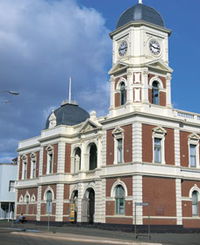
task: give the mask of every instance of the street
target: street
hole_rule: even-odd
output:
[[[144,236],[142,236],[136,239],[134,233],[130,232],[112,231],[98,229],[91,227],[90,228],[82,226],[64,226],[60,227],[52,226],[49,232],[46,226],[31,224],[18,225],[7,222],[0,222],[0,245],[42,245],[100,245],[104,244],[109,245],[109,244],[118,245],[151,244],[158,245],[156,244],[177,245],[200,245],[200,233],[183,234],[167,233],[155,233],[151,234],[151,240]]]

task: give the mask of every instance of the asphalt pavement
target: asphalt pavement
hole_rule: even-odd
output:
[[[51,243],[55,245],[65,244],[66,245],[90,245],[111,244],[122,245],[145,244],[151,244],[182,245],[200,245],[200,233],[182,234],[177,234],[163,233],[159,234],[155,233],[151,234],[151,240],[148,239],[148,236],[140,236],[136,240],[135,234],[131,232],[107,231],[108,230],[97,229],[90,227],[65,226],[59,227],[51,226],[49,227],[36,224],[27,223],[25,224],[15,224],[11,222],[0,222],[0,245],[11,245],[15,244],[26,245],[35,245],[36,240],[38,245],[42,245],[46,244],[51,245]]]

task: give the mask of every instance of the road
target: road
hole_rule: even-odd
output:
[[[41,226],[29,224],[23,225],[15,225],[8,223],[0,223],[0,245],[48,245],[100,245],[104,244],[109,245],[123,245],[144,244],[148,244],[181,245],[200,245],[200,233],[183,234],[175,234],[161,233],[159,234],[153,233],[150,241],[145,237],[140,237],[136,240],[133,232],[107,231],[93,228],[81,227],[73,227],[69,226],[63,227],[52,227],[49,233],[46,226]],[[27,230],[24,233],[23,229]]]

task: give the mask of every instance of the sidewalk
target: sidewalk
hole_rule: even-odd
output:
[[[137,239],[135,238],[135,234],[131,232],[127,232],[111,231],[91,228],[79,226],[80,227],[72,226],[64,226],[60,227],[54,226],[50,226],[49,232],[47,226],[33,224],[29,223],[23,224],[12,224],[12,222],[4,222],[0,221],[0,229],[11,229],[11,231],[17,233],[21,235],[30,236],[35,236],[43,238],[47,238],[51,237],[52,239],[74,241],[85,241],[89,244],[90,242],[102,244],[130,245],[137,244],[152,244],[183,245],[200,245],[200,234],[196,233],[192,234],[171,234],[167,233],[163,234],[155,234],[155,233],[151,235],[151,240],[148,240],[148,237],[141,236]],[[26,232],[23,231],[26,230]]]

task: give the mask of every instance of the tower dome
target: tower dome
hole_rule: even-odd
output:
[[[90,117],[89,113],[80,107],[76,104],[68,103],[64,103],[57,109],[48,116],[46,123],[46,129],[50,128],[51,127],[50,124],[52,116],[53,115],[55,121],[55,125],[53,126],[61,125],[65,125],[72,126],[83,122]]]
[[[123,12],[119,19],[117,24],[117,28],[121,27],[131,22],[138,21],[143,21],[163,27],[164,27],[164,22],[160,14],[154,9],[143,4],[140,3],[130,8]]]

